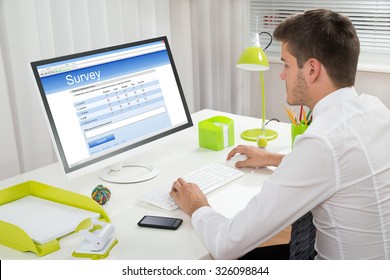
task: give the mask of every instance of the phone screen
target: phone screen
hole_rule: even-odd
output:
[[[142,218],[138,223],[139,226],[144,227],[160,228],[167,229],[177,229],[181,224],[183,220],[181,219],[168,217],[154,216],[149,216],[147,215]]]

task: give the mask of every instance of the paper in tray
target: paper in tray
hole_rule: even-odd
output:
[[[39,256],[43,256],[53,252],[59,249],[59,238],[75,230],[79,222],[88,217],[99,217],[106,222],[110,222],[109,218],[102,207],[89,197],[47,185],[34,181],[29,181],[1,190],[0,191],[0,244],[4,245],[23,252],[28,251],[34,252]]]

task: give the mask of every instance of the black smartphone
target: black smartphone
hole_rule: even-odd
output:
[[[165,217],[159,216],[152,216],[146,215],[138,222],[138,226],[142,227],[146,227],[157,228],[175,230],[182,224],[183,220],[178,218]]]

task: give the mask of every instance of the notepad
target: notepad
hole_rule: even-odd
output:
[[[96,218],[101,217],[99,213],[94,212],[62,204],[32,196],[27,196],[17,200],[0,206],[0,220],[13,224],[24,230],[31,238],[35,242],[41,244],[48,242],[61,237],[74,231],[81,221],[88,218]]]

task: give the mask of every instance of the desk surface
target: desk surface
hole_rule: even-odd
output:
[[[178,133],[163,140],[157,140],[149,150],[130,159],[130,161],[152,163],[160,168],[160,174],[155,178],[145,182],[133,184],[118,184],[103,182],[95,173],[68,181],[59,162],[0,182],[0,189],[30,180],[35,180],[43,183],[90,196],[92,190],[97,184],[102,184],[110,188],[112,195],[110,201],[103,206],[116,230],[115,235],[119,242],[112,250],[108,259],[172,259],[210,259],[211,256],[193,229],[191,223],[190,218],[179,209],[174,211],[167,211],[139,201],[140,196],[154,186],[176,178],[193,170],[214,162],[225,162],[226,154],[234,147],[228,147],[221,151],[214,151],[198,147],[198,121],[217,115],[227,116],[234,120],[235,128],[235,145],[242,144],[253,144],[240,139],[240,133],[244,130],[260,126],[262,121],[258,119],[209,110],[202,110],[192,115],[194,126]],[[216,210],[229,217],[233,215],[243,208],[249,199],[261,190],[262,183],[272,173],[271,169],[266,168],[258,170],[244,169],[245,175],[231,183],[207,195],[209,202]],[[76,234],[70,234],[60,239],[60,250],[43,257],[38,257],[32,252],[22,252],[0,245],[0,259],[73,259],[71,254],[84,239]],[[177,231],[171,231],[138,227],[137,222],[145,215],[154,215],[178,217],[184,220],[182,225]],[[267,149],[274,152],[287,153],[290,149],[290,134],[289,125],[285,123],[269,122],[268,127],[277,131],[279,135],[277,139],[269,142]]]

